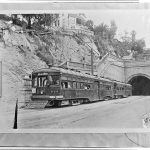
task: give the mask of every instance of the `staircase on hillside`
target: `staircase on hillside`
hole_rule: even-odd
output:
[[[111,64],[112,66],[112,62],[108,61],[107,62],[105,66],[104,67],[102,71],[101,69],[100,76],[102,76],[103,77],[105,73],[108,69]]]

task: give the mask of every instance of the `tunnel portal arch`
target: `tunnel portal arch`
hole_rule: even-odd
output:
[[[132,94],[135,95],[150,95],[150,76],[149,76],[145,74],[137,74],[130,76],[127,81],[127,83],[131,84],[132,86]]]

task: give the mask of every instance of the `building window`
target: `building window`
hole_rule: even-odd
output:
[[[82,24],[82,20],[78,18],[76,18],[76,24],[81,25]]]

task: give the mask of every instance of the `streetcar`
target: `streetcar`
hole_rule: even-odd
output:
[[[46,68],[37,70],[32,73],[32,92],[31,101],[35,103],[40,101],[41,102],[45,103],[45,107],[49,107],[53,106],[60,107],[63,105],[73,105],[87,103],[96,101],[113,99],[127,97],[132,95],[132,86],[129,84],[127,84],[111,80],[105,78],[101,78],[93,75],[91,75],[68,69],[65,69],[57,67],[53,67],[49,68]]]

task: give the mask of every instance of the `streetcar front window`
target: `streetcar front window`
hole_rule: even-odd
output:
[[[47,87],[53,85],[60,85],[60,80],[58,79],[60,79],[59,75],[48,75],[44,76],[33,76],[32,81],[32,86],[35,87]]]
[[[32,77],[32,85],[33,87],[37,87],[37,77],[33,76],[35,77]]]
[[[43,85],[44,87],[54,85],[60,85],[60,79],[59,81],[60,77],[57,75],[50,75],[46,76],[46,78],[43,83]]]

